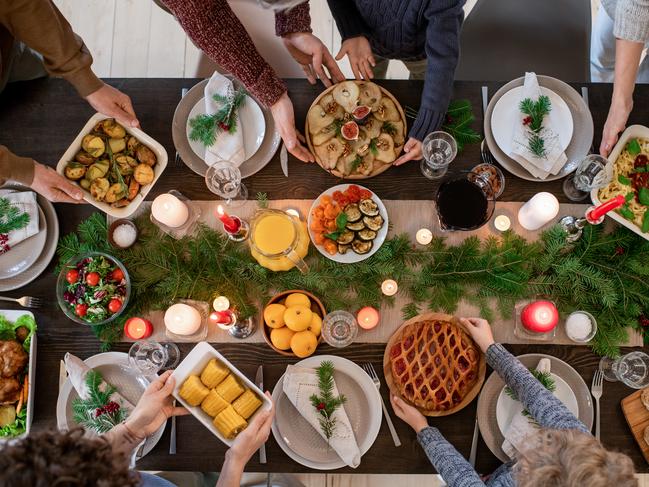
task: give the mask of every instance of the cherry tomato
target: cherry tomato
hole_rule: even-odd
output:
[[[118,282],[124,279],[124,275],[123,271],[119,268],[116,268],[112,273],[111,275],[113,280]]]
[[[108,309],[112,314],[116,313],[121,309],[122,303],[119,299],[115,298],[114,298],[109,301],[108,305]]]
[[[361,199],[367,199],[371,198],[372,194],[369,190],[365,189],[361,189],[359,194],[360,194]]]
[[[87,314],[88,306],[87,304],[77,304],[75,307],[75,312],[79,317],[83,317]]]
[[[97,286],[100,280],[100,275],[96,272],[90,272],[86,277],[86,283],[91,286]]]
[[[79,276],[79,272],[75,269],[70,269],[66,274],[66,280],[69,284],[73,284],[77,282]]]

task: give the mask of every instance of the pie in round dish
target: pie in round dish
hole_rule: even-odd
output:
[[[486,367],[484,356],[463,326],[454,316],[437,313],[428,313],[409,320],[398,329],[387,344],[384,360],[384,370],[387,383],[391,391],[419,409],[424,414],[430,416],[442,416],[454,413],[465,407],[478,393],[484,380]]]

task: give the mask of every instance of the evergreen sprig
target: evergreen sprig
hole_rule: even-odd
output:
[[[309,397],[312,405],[317,411],[320,416],[319,420],[322,431],[328,441],[332,437],[336,427],[336,419],[332,414],[347,401],[345,395],[334,396],[333,392],[334,388],[334,380],[333,375],[335,370],[333,362],[324,360],[316,370],[318,381],[319,395],[314,394]]]
[[[530,373],[539,381],[544,388],[553,393],[556,389],[556,384],[550,372],[542,371],[533,368],[529,368]],[[515,391],[508,386],[505,386],[505,393],[511,398],[516,401],[520,401]],[[530,413],[526,408],[522,411],[522,415],[530,418],[532,417]]]
[[[8,199],[0,196],[0,235],[24,228],[29,224],[30,218],[29,214],[27,212],[23,212],[14,204]]]
[[[87,374],[85,380],[89,393],[89,397],[85,399],[76,398],[72,403],[73,418],[75,422],[84,428],[101,434],[110,430],[126,418],[126,413],[122,407],[118,407],[115,411],[97,415],[97,411],[105,407],[110,401],[111,396],[116,392],[116,388],[108,383],[103,390],[100,389],[103,379],[100,373],[94,370],[90,370]]]
[[[212,146],[215,142],[217,137],[221,132],[225,131],[231,134],[235,133],[237,129],[237,112],[242,104],[245,100],[247,93],[245,89],[241,88],[226,96],[214,93],[213,99],[222,105],[217,112],[211,115],[205,114],[201,114],[189,120],[191,130],[190,135],[190,140],[195,141],[199,141],[208,147]]]
[[[551,109],[551,103],[549,97],[545,95],[540,95],[536,101],[534,101],[530,98],[523,99],[520,103],[519,108],[522,113],[531,118],[528,126],[530,130],[536,133],[540,132],[543,126],[544,117],[550,113]]]
[[[452,100],[447,110],[446,117],[442,129],[450,134],[455,138],[458,148],[458,152],[462,151],[463,147],[466,145],[480,142],[481,138],[480,134],[474,130],[471,126],[475,120],[472,109],[472,105],[470,101],[465,99]]]

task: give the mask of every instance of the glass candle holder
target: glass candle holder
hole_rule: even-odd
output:
[[[175,190],[171,190],[167,194],[176,198],[171,199],[154,212],[153,207],[150,216],[150,220],[163,232],[176,239],[180,239],[187,235],[192,233],[195,228],[197,222],[201,215],[200,207],[194,204],[180,192]],[[165,211],[165,206],[176,206],[178,202],[182,203],[187,209],[187,217],[183,223],[176,227],[170,226],[158,220],[154,215],[154,213]],[[173,223],[168,218],[166,223]],[[181,211],[176,212],[181,214]]]
[[[169,328],[169,327],[165,322],[165,330],[166,335],[171,341],[178,342],[198,342],[203,340],[207,337],[208,329],[207,323],[210,306],[208,302],[184,299],[178,301],[178,303],[187,305],[198,311],[200,318],[200,324],[196,330],[187,334],[182,334]],[[167,321],[166,312],[165,314],[165,321]]]
[[[354,341],[358,333],[358,324],[354,316],[349,312],[342,310],[338,310],[330,313],[325,316],[322,323],[322,335],[325,342],[334,347],[341,348],[348,346]]]
[[[556,326],[558,322],[558,312],[555,305],[551,301],[537,300],[535,299],[517,303],[515,307],[515,324],[514,333],[518,338],[536,341],[550,341],[554,339],[556,335]]]

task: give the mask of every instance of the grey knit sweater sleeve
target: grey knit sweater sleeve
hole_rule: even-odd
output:
[[[614,37],[635,42],[649,43],[649,0],[618,0],[615,7],[614,20]]]

